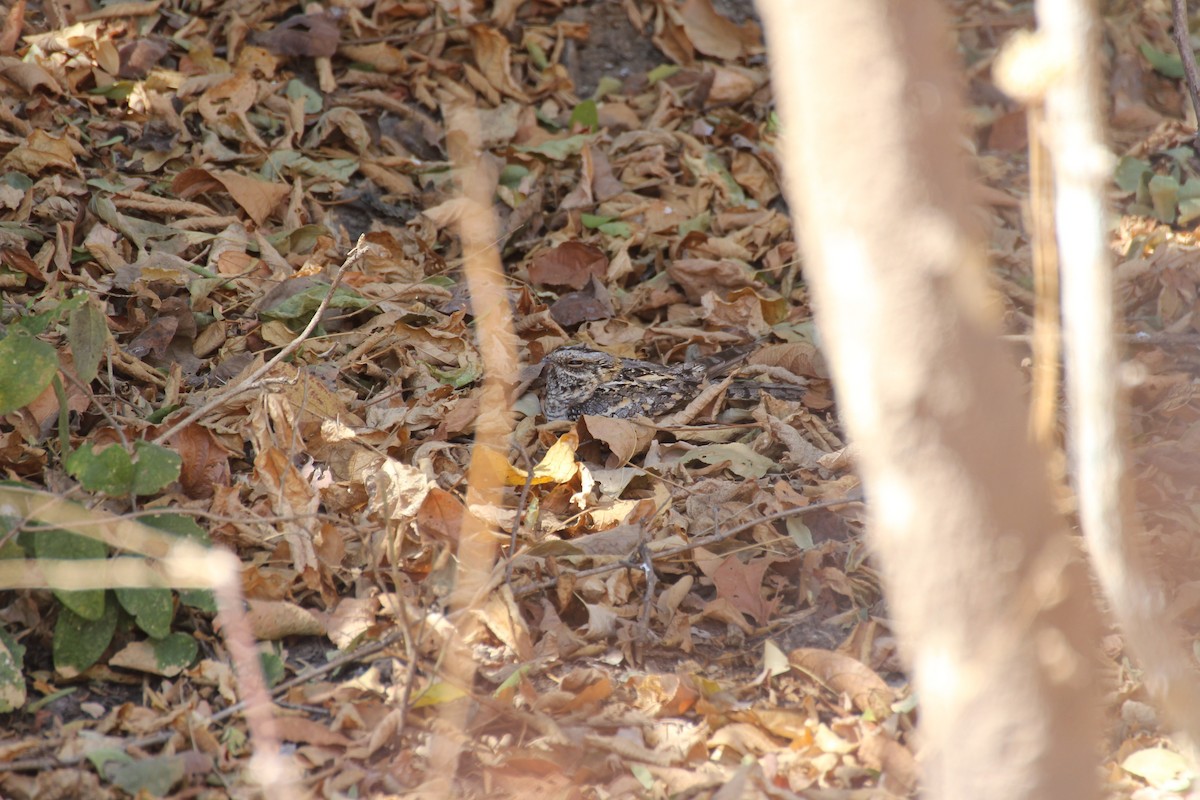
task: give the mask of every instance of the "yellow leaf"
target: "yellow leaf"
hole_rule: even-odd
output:
[[[575,456],[579,441],[578,433],[573,429],[561,437],[548,451],[541,461],[535,466],[532,483],[536,485],[551,483],[561,484],[569,482],[578,471],[578,467]],[[523,472],[520,481],[524,482]]]

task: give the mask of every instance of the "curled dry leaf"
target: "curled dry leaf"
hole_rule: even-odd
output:
[[[801,648],[789,652],[788,659],[794,668],[811,677],[833,692],[847,695],[860,711],[871,713],[878,720],[884,719],[892,713],[891,708],[896,699],[893,691],[879,675],[857,660],[838,652],[808,648]]]

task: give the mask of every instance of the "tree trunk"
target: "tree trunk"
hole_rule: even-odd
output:
[[[1052,506],[1051,485],[1039,450],[1029,441],[1018,374],[999,342],[986,286],[983,251],[973,223],[960,129],[959,88],[949,58],[951,39],[939,14],[928,1],[791,2],[760,0],[785,138],[782,153],[817,316],[847,428],[861,449],[860,468],[871,510],[870,533],[882,563],[888,597],[919,696],[925,796],[939,798],[1084,798],[1098,795],[1096,766],[1100,720],[1095,675],[1096,623],[1089,585],[1074,542]]]

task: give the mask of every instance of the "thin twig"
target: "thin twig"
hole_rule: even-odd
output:
[[[157,444],[162,444],[191,424],[225,403],[232,397],[243,392],[255,389],[258,381],[302,346],[319,323],[325,311],[328,307],[348,266],[363,258],[369,245],[364,238],[360,237],[359,241],[349,253],[343,263],[335,272],[327,292],[306,327],[292,341],[273,357],[235,386],[222,392],[217,396],[156,437],[153,441]]]
[[[402,630],[396,630],[379,640],[338,656],[323,664],[311,668],[273,687],[271,691],[272,698],[282,696],[294,687],[313,680],[352,662],[360,661],[389,647],[404,635]],[[68,767],[78,764],[87,759],[86,754],[62,758],[54,757],[21,760],[0,763],[0,772],[37,771]],[[113,745],[122,750],[149,748],[164,744],[178,734],[174,729],[120,742]],[[247,708],[247,702],[243,700],[226,707],[203,720],[204,723],[214,724],[234,716]],[[54,746],[55,743],[46,742],[44,746]]]
[[[802,516],[813,511],[863,501],[862,494],[853,494],[844,498],[816,503],[806,506],[788,509],[760,517],[747,523],[694,540],[686,545],[652,554],[652,561],[660,561],[702,547],[718,543],[762,524],[790,517]],[[514,596],[518,599],[555,586],[558,582],[558,577],[554,577],[514,590]],[[629,567],[628,562],[622,561],[572,573],[575,578],[589,577]]]
[[[1172,0],[1173,22],[1173,29],[1172,34],[1178,50],[1184,71],[1185,83],[1188,89],[1198,126],[1200,126],[1200,76],[1198,76],[1197,64],[1190,40],[1190,30],[1187,0]],[[1195,140],[1200,145],[1200,127]]]

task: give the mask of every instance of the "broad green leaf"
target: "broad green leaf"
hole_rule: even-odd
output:
[[[197,524],[193,517],[182,514],[165,513],[145,516],[140,521],[149,526],[197,543],[207,548],[213,545],[207,532]],[[190,589],[178,591],[180,602],[184,605],[214,614],[217,610],[214,594],[209,589]]]
[[[138,518],[141,523],[157,529],[192,541],[209,548],[212,543],[207,531],[197,524],[194,518],[188,514],[166,513],[151,514]]]
[[[182,459],[179,454],[169,449],[148,441],[137,441],[134,446],[135,450],[133,462],[133,493],[139,495],[155,494],[174,481],[178,479],[181,471]]]
[[[1123,156],[1119,161],[1114,173],[1114,181],[1122,191],[1134,192],[1138,189],[1145,175],[1152,172],[1150,165],[1145,161],[1129,156]]]
[[[283,678],[285,674],[285,665],[283,660],[274,649],[260,651],[260,664],[263,671],[264,679],[268,687],[277,685]]]
[[[585,128],[590,131],[596,131],[599,127],[599,123],[597,106],[595,101],[591,99],[580,102],[573,110],[570,119],[570,125],[573,129],[577,125]]]
[[[112,444],[97,452],[92,443],[85,443],[63,461],[69,473],[89,491],[106,493],[112,496],[146,495],[157,493],[179,477],[182,460],[178,453],[149,442],[137,441],[133,457],[120,445]]]
[[[1200,217],[1200,198],[1192,197],[1193,198],[1181,199],[1178,206],[1179,214],[1177,221],[1178,225],[1187,225]]]
[[[66,607],[60,610],[53,637],[53,659],[56,670],[68,677],[74,677],[91,666],[102,656],[112,640],[118,617],[117,603],[105,603],[104,614],[97,620],[85,619]]]
[[[607,235],[623,238],[629,238],[632,234],[632,228],[628,223],[621,221],[615,221],[613,222],[605,223],[599,226],[598,230]]]
[[[594,138],[594,134],[579,134],[560,139],[551,139],[537,145],[515,147],[516,151],[538,154],[556,161],[562,161],[579,153],[585,145]]]
[[[304,105],[304,113],[309,115],[318,114],[322,110],[323,98],[322,94],[309,86],[303,81],[296,79],[291,79],[286,86],[285,95],[289,100],[302,98]]]
[[[1175,221],[1180,186],[1177,180],[1168,176],[1156,175],[1150,179],[1148,187],[1155,215],[1158,219],[1165,223],[1171,223]]]
[[[127,752],[115,747],[102,747],[86,751],[86,757],[101,774],[107,774],[104,768],[106,764],[111,762],[124,763],[133,763],[133,758]]]
[[[58,362],[54,347],[18,329],[0,340],[0,414],[6,414],[24,407],[38,397],[50,384],[58,368]]]
[[[25,648],[10,634],[0,626],[0,713],[7,713],[22,707],[25,703],[27,697],[23,666]]]
[[[111,761],[106,765],[105,775],[113,784],[132,796],[137,797],[147,796],[164,797],[178,784],[183,780],[186,774],[186,757],[182,755],[168,755],[143,758],[127,763]]]
[[[158,665],[163,674],[168,675],[178,674],[189,667],[195,660],[198,654],[198,644],[193,637],[184,633],[178,632],[169,634],[162,638],[152,641]]]
[[[1178,79],[1183,77],[1184,73],[1181,60],[1177,54],[1169,54],[1155,48],[1148,43],[1142,42],[1139,47],[1144,56],[1155,70],[1166,77]]]
[[[89,383],[96,377],[101,359],[108,341],[109,335],[105,316],[94,302],[85,302],[68,314],[67,337],[74,360],[75,371],[81,382],[85,384]]]
[[[162,588],[115,588],[115,594],[122,607],[133,616],[137,626],[153,638],[160,639],[170,634],[172,621],[174,616],[174,606],[171,590]]]
[[[107,547],[103,542],[63,530],[54,529],[34,532],[31,537],[33,552],[39,559],[95,560],[106,558],[108,552]],[[86,620],[100,620],[105,612],[105,589],[72,590],[62,587],[54,587],[53,592],[63,605]]]
[[[475,382],[481,376],[477,365],[467,364],[468,365],[450,369],[440,369],[432,365],[428,366],[430,373],[441,382],[457,389]]]
[[[581,213],[580,218],[585,227],[613,236],[627,238],[632,235],[632,229],[629,224],[615,217]]]
[[[90,492],[102,492],[112,496],[127,496],[132,489],[134,469],[132,459],[127,451],[120,444],[111,444],[98,452],[93,443],[89,442],[79,447],[64,460],[64,465],[71,476],[79,480],[84,489]]]
[[[600,102],[606,96],[620,90],[623,84],[622,81],[610,76],[604,76],[599,79],[595,92],[593,94],[593,99]]]
[[[316,284],[293,295],[272,308],[260,310],[260,316],[267,319],[277,319],[301,328],[306,325],[329,292],[329,286],[325,284]],[[359,310],[371,306],[371,301],[350,290],[338,287],[331,298],[327,308]]]
[[[530,174],[529,169],[523,165],[515,164],[509,164],[502,168],[499,178],[499,184],[515,192],[519,187],[522,180]]]

